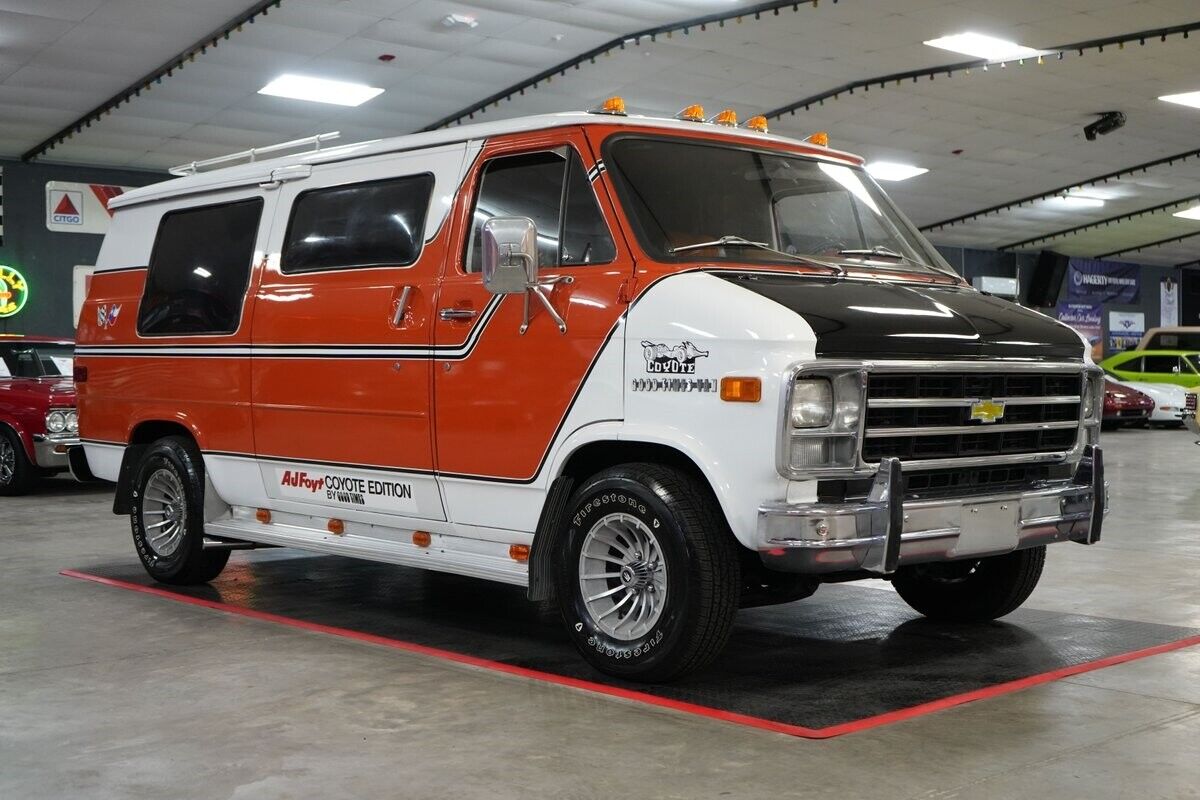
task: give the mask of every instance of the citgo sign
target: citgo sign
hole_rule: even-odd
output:
[[[27,284],[23,276],[17,270],[0,264],[0,318],[6,318],[14,316],[21,311],[27,301],[29,293]]]

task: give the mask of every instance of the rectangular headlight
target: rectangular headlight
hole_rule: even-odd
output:
[[[807,378],[796,381],[793,388],[790,415],[791,425],[795,428],[822,428],[829,426],[833,416],[833,392],[831,382],[826,378]]]

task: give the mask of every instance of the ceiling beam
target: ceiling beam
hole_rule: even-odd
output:
[[[554,77],[565,77],[568,70],[579,70],[585,62],[594,64],[596,59],[617,50],[624,50],[627,45],[640,46],[642,38],[656,41],[658,36],[672,37],[676,31],[688,35],[693,28],[704,32],[710,24],[722,28],[728,22],[740,23],[749,16],[758,21],[763,15],[779,16],[782,10],[798,11],[801,5],[818,6],[818,0],[763,2],[753,6],[701,16],[637,31],[619,36],[495,93],[484,99],[450,114],[424,127],[421,131],[431,131],[461,122],[485,111],[490,106],[498,106],[500,102],[510,100],[515,96],[520,96],[544,82],[551,82]]]
[[[932,231],[971,220],[1000,211],[1018,207],[1038,201],[1062,195],[1070,190],[1096,184],[1100,184],[1140,172],[1144,173],[1155,167],[1171,165],[1200,155],[1200,148],[1135,165],[1105,174],[1084,179],[1036,194],[1009,201],[948,219],[922,226],[919,229],[924,232]]]
[[[205,54],[210,47],[214,49],[247,24],[252,24],[256,17],[267,15],[272,7],[278,7],[284,0],[258,0],[253,5],[206,35],[153,70],[127,86],[94,108],[22,154],[21,160],[28,162],[44,154],[73,135],[77,134],[111,111],[139,96],[166,77],[170,77],[198,55]]]
[[[1190,233],[1168,238],[1132,247],[1101,254],[1094,256],[1095,259],[1100,260],[1110,257],[1143,250],[1165,245],[1188,239],[1196,236],[1200,236],[1200,230]]]
[[[1019,248],[1038,243],[1045,243],[1060,238],[1092,229],[1104,227],[1134,219],[1143,216],[1157,213],[1179,206],[1200,201],[1200,194],[1151,207],[1129,212],[1123,214],[1057,231],[1009,244],[1001,245],[998,249],[1002,251]]]
[[[1107,46],[1116,46],[1122,48],[1127,44],[1134,42],[1144,45],[1148,39],[1159,38],[1165,42],[1169,36],[1178,35],[1188,38],[1191,32],[1200,30],[1200,20],[1175,26],[1145,30],[1050,47],[1039,51],[1040,55],[998,62],[979,59],[917,69],[856,80],[768,111],[763,114],[769,118],[776,118],[802,110],[807,110],[814,105],[823,105],[825,100],[838,99],[842,95],[853,95],[856,90],[868,91],[874,86],[882,90],[890,84],[899,85],[906,81],[917,83],[922,77],[931,80],[944,73],[949,78],[956,72],[967,72],[972,69],[988,70],[989,66],[999,63],[1001,68],[1005,68],[1009,62],[1023,65],[1029,60],[1040,64],[1047,58],[1063,60],[1066,54],[1075,51],[1082,57],[1086,51],[1094,49],[1100,52]]]

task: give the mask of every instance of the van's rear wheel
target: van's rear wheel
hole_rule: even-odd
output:
[[[168,437],[159,440],[149,447],[138,466],[133,481],[131,524],[136,549],[146,571],[158,582],[181,585],[203,583],[214,579],[224,568],[229,557],[229,550],[203,550],[203,511],[204,483],[202,458],[193,443],[182,437]]]
[[[932,619],[955,622],[976,622],[992,620],[1007,615],[1024,603],[1036,586],[1043,570],[1046,548],[1042,546],[979,559],[917,565],[901,568],[891,581],[899,595],[915,610]]]
[[[706,665],[721,651],[729,635],[740,598],[739,562],[731,532],[706,486],[685,472],[655,464],[627,464],[605,470],[589,479],[575,495],[568,509],[566,542],[557,567],[558,601],[569,633],[585,659],[601,671],[622,678],[645,681],[667,681]]]

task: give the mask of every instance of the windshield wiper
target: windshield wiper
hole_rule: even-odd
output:
[[[838,251],[838,255],[847,256],[873,256],[906,261],[917,263],[907,256],[896,252],[882,245],[878,245],[868,249],[846,249]]]
[[[905,262],[922,268],[929,269],[946,276],[961,280],[961,276],[956,273],[948,272],[935,265],[926,263],[902,254],[882,245],[877,245],[868,249],[844,249],[837,253],[842,256],[863,256],[892,259]]]
[[[841,266],[812,258],[786,252],[775,248],[766,243],[750,240],[740,236],[732,235],[725,235],[716,240],[672,247],[668,252],[672,255],[693,250],[714,247],[753,247],[803,263],[828,269],[840,276],[845,274],[845,270]]]

